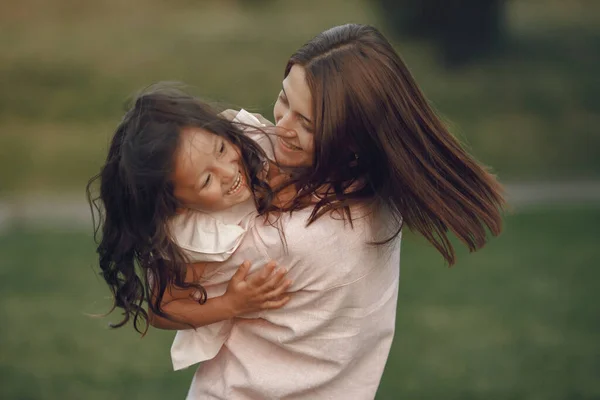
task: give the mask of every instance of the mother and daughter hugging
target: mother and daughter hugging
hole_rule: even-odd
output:
[[[452,266],[456,257],[448,235],[455,234],[472,252],[487,243],[487,231],[496,236],[501,231],[503,196],[498,180],[464,150],[432,109],[398,54],[376,27],[349,24],[323,31],[290,56],[274,109],[274,124],[259,115],[229,110],[219,113],[204,102],[177,89],[157,85],[139,94],[115,131],[103,169],[88,185],[88,197],[100,212],[98,253],[101,273],[113,293],[115,307],[123,309],[124,317],[117,327],[132,321],[136,331],[145,332],[149,327],[178,330],[170,353],[176,370],[200,363],[188,393],[188,399],[373,399],[379,384],[394,335],[399,276],[401,232],[404,226],[426,238]],[[99,181],[99,197],[92,198],[93,185]]]

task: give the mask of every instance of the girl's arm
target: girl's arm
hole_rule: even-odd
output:
[[[239,268],[229,282],[226,292],[221,296],[210,298],[203,304],[199,304],[194,298],[195,289],[179,289],[168,287],[165,291],[161,305],[162,310],[177,321],[174,321],[157,315],[148,310],[150,323],[154,328],[173,330],[184,330],[198,327],[233,318],[241,315],[266,309],[276,309],[281,307],[289,301],[289,296],[282,296],[291,284],[290,280],[284,279],[286,272],[282,267],[275,271],[275,262],[270,262],[261,270],[248,275],[250,263],[246,261]],[[197,263],[194,268],[198,269],[200,267]]]

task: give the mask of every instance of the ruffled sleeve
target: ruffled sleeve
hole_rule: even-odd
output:
[[[225,223],[209,214],[194,210],[187,210],[173,218],[170,222],[170,230],[175,242],[181,249],[190,262],[221,262],[227,260],[239,245],[246,231],[244,227],[239,224],[231,223]],[[244,219],[245,215],[240,218]]]

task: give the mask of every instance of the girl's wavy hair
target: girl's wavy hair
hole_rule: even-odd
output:
[[[308,203],[314,205],[308,224],[312,223],[325,213],[336,210],[352,221],[349,205],[357,202],[374,201],[391,209],[395,224],[395,234],[380,243],[388,242],[398,236],[404,224],[430,241],[451,266],[455,261],[455,253],[448,236],[451,230],[472,252],[486,244],[486,227],[495,236],[502,230],[502,210],[504,203],[501,186],[496,178],[467,153],[437,115],[419,88],[407,67],[388,41],[376,28],[367,25],[347,24],[326,30],[308,42],[291,56],[285,69],[284,78],[288,75],[294,65],[304,67],[306,83],[312,95],[312,109],[315,146],[312,167],[294,176],[292,182],[301,190],[287,210],[303,209]],[[312,200],[316,194],[317,204]]]
[[[178,89],[163,84],[150,87],[137,96],[114,133],[106,160],[99,174],[91,178],[86,189],[94,223],[94,231],[101,274],[111,290],[114,300],[112,310],[120,307],[123,311],[123,319],[111,327],[121,327],[132,319],[135,330],[142,334],[148,330],[149,316],[143,306],[146,301],[151,311],[157,315],[169,318],[160,308],[165,289],[171,285],[183,288],[195,287],[202,294],[200,302],[206,302],[206,291],[200,284],[183,282],[186,276],[185,258],[168,231],[168,220],[175,215],[180,204],[174,196],[171,178],[174,167],[174,158],[180,142],[182,128],[194,127],[207,130],[228,140],[240,149],[247,176],[259,213],[269,206],[272,196],[271,188],[258,177],[264,167],[265,153],[255,142],[244,135],[236,124],[221,117],[209,105]],[[99,194],[95,197],[93,187],[99,182]]]

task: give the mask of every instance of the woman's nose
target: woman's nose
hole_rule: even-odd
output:
[[[277,120],[276,121],[276,126],[278,127],[285,128],[289,128],[290,122],[290,113],[291,112],[287,111],[283,113],[282,113],[280,118]]]
[[[277,129],[277,134],[283,137],[288,138],[296,137],[296,133],[291,123],[290,112],[283,114],[282,118],[278,120],[276,125]]]

